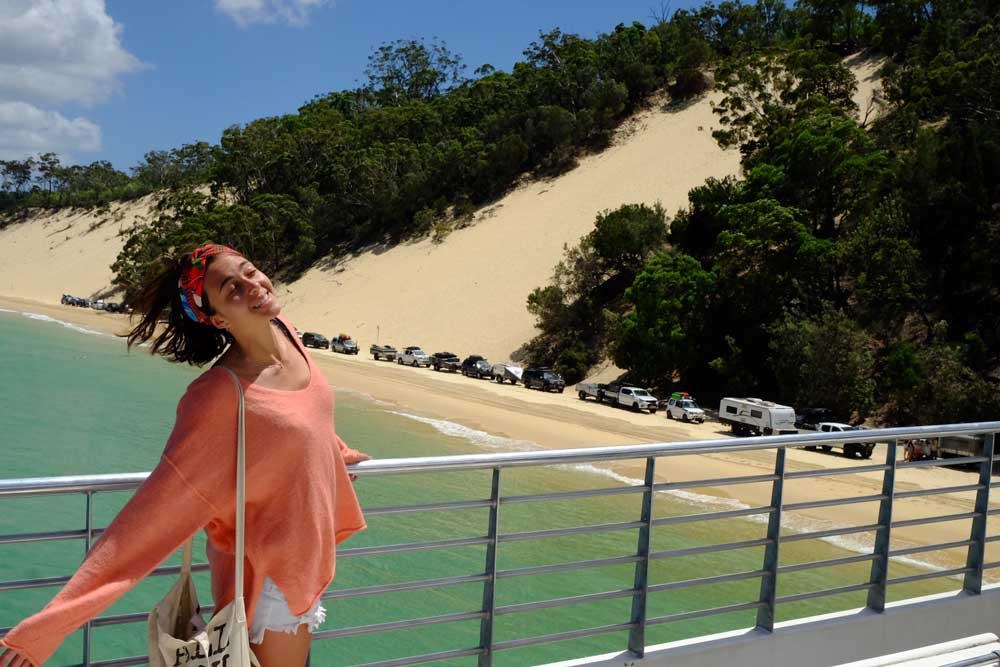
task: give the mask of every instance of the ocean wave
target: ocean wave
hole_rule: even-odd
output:
[[[0,312],[13,313],[17,313],[21,311],[19,311],[0,307]]]
[[[465,439],[479,446],[493,450],[518,451],[533,451],[543,449],[537,443],[498,436],[479,430],[467,427],[451,421],[428,418],[400,411],[388,410],[387,412],[429,425],[443,435]]]
[[[82,326],[67,322],[42,314],[23,311],[20,313],[29,319],[37,321],[50,322],[58,324],[66,328],[83,334],[101,336],[110,336],[108,334],[90,329]]]
[[[431,426],[440,433],[448,436],[462,438],[487,449],[510,451],[535,451],[543,448],[537,443],[498,436],[449,421],[418,416],[404,412],[389,410],[394,414]],[[734,498],[729,498],[679,489],[656,492],[703,511],[717,509],[721,511],[746,509],[752,506]],[[782,529],[797,533],[806,533],[844,527],[841,523],[785,512],[782,516]],[[873,553],[874,537],[866,534],[821,537],[817,539],[842,549],[861,554]],[[583,463],[579,464],[562,464],[553,467],[605,477],[629,486],[643,485],[644,480],[624,475],[608,468]],[[947,567],[930,561],[906,556],[893,556],[892,561],[934,571],[943,571]],[[737,518],[759,524],[766,524],[769,519],[768,513]]]
[[[349,394],[358,397],[379,407],[395,407],[393,403],[376,398],[372,395],[352,388],[337,385],[333,385],[336,392]]]

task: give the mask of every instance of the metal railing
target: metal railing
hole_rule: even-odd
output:
[[[479,667],[489,667],[498,651],[613,632],[628,632],[627,649],[640,658],[646,646],[647,627],[753,609],[759,630],[773,631],[777,605],[865,590],[870,610],[884,611],[888,586],[927,579],[962,575],[962,589],[971,594],[981,593],[984,570],[1000,567],[1000,562],[985,563],[985,544],[1000,540],[1000,536],[987,536],[987,517],[1000,512],[989,508],[990,489],[1000,483],[992,481],[995,433],[1000,432],[1000,421],[967,424],[667,443],[511,453],[390,459],[361,462],[350,469],[360,476],[404,475],[461,470],[491,470],[489,496],[478,499],[364,508],[367,516],[489,508],[484,535],[340,549],[337,558],[353,558],[475,545],[485,545],[486,555],[482,573],[368,586],[325,592],[324,601],[481,582],[482,605],[468,611],[315,632],[316,641],[473,620],[480,622],[479,642],[476,646],[368,663],[365,667],[398,667],[476,655]],[[517,503],[536,503],[628,494],[642,496],[633,521],[508,533],[498,530],[501,507]],[[61,540],[83,540],[87,550],[101,531],[93,524],[92,503],[95,493],[135,489],[148,473],[0,480],[0,498],[80,493],[86,498],[84,529],[0,535],[0,545]],[[502,493],[503,470],[523,467],[618,461],[644,458],[645,470],[643,484],[558,492],[512,495]],[[502,544],[609,531],[633,532],[638,540],[632,555],[499,570],[496,557]],[[495,599],[497,579],[588,569],[621,564],[635,565],[632,588],[499,606]],[[613,624],[497,642],[493,622],[500,616],[614,598],[632,598],[629,617]],[[770,482],[772,496],[768,506],[654,518],[654,496],[663,491]],[[656,482],[657,459],[681,455],[730,453],[775,450],[774,473],[673,482]],[[694,521],[704,522],[766,514],[768,527],[764,538],[657,551],[651,550],[651,536],[658,527]],[[652,561],[763,546],[765,550],[759,569],[664,583],[649,582],[649,566]],[[758,598],[747,602],[657,616],[647,614],[649,594],[705,585],[755,579],[760,581]],[[782,502],[786,480],[864,473],[882,472],[881,494],[795,503]],[[886,443],[884,462],[800,471],[786,471],[787,449],[854,442]],[[782,532],[783,512],[878,501],[877,523],[804,532]],[[871,553],[779,566],[779,546],[791,542],[874,531],[876,537]],[[870,561],[868,582],[778,597],[778,579],[788,573]],[[982,448],[978,455],[928,461],[898,461],[899,440],[961,435],[982,436]],[[979,470],[976,484],[903,491],[896,491],[896,471],[906,467],[975,465]],[[894,499],[962,492],[976,491],[972,512],[893,521]],[[971,518],[970,539],[898,549],[891,549],[892,529]],[[889,579],[888,566],[891,557],[954,549],[966,548],[966,566]],[[147,613],[99,616],[84,627],[82,666],[121,667],[146,663],[145,655],[92,662],[90,628],[145,621]],[[69,576],[0,581],[0,592],[64,585]],[[157,568],[151,576],[177,575],[179,566]],[[207,571],[208,564],[195,564],[194,571]],[[0,628],[1,638],[11,628]]]

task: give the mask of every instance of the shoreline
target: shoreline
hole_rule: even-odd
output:
[[[553,449],[727,438],[730,433],[717,423],[683,424],[666,420],[662,412],[650,415],[616,409],[590,401],[580,401],[573,392],[551,394],[431,370],[404,367],[388,362],[377,362],[364,355],[346,356],[322,350],[310,350],[311,356],[335,389],[351,391],[391,405],[391,409],[430,419],[443,420],[505,438],[533,443],[543,449]],[[682,481],[773,473],[774,450],[661,458],[657,468],[656,481]],[[788,481],[784,491],[784,503],[878,495],[881,491],[881,472],[863,472],[856,474]],[[0,295],[0,308],[42,315],[113,336],[127,331],[129,316]],[[867,502],[784,513],[784,525],[794,528],[808,522],[810,528],[872,524],[877,521],[878,502]],[[894,504],[894,521],[972,511],[974,491],[899,500]],[[732,508],[770,505],[771,483],[747,485],[691,488],[700,502]],[[920,546],[969,539],[970,521],[945,522],[893,530],[893,547]],[[898,470],[897,489],[901,491],[975,484],[976,473],[932,467]],[[871,461],[849,460],[840,456],[798,449],[787,452],[787,471],[857,467],[877,462],[885,447],[878,447]],[[601,467],[620,480],[643,480],[643,459],[602,463]],[[965,566],[963,549],[942,552],[920,562],[946,568]],[[871,543],[871,533],[848,537],[863,538],[833,542],[856,552]],[[987,562],[1000,559],[1000,543],[987,544]]]

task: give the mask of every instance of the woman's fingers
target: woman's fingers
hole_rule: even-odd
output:
[[[8,649],[0,653],[0,667],[33,667],[32,663],[26,658],[15,651]]]

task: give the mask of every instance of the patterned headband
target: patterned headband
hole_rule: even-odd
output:
[[[207,268],[207,261],[209,257],[221,254],[232,254],[244,257],[241,253],[227,246],[208,243],[196,248],[191,254],[191,264],[182,274],[178,283],[181,304],[187,317],[196,322],[203,324],[209,324],[209,319],[203,310],[203,300],[204,280]]]

